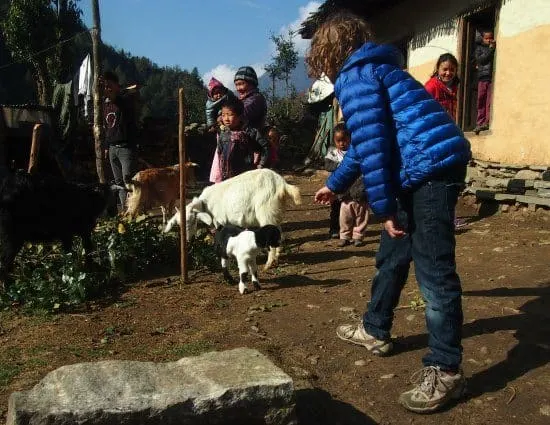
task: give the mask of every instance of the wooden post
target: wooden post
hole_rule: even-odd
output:
[[[180,247],[181,283],[188,283],[187,257],[186,226],[186,215],[185,210],[186,202],[186,165],[185,167],[186,159],[185,126],[185,121],[184,116],[185,112],[184,97],[184,91],[181,87],[178,92],[179,108],[179,159],[180,181],[180,203],[179,207],[180,211]]]
[[[93,23],[93,27],[91,31],[93,63],[93,104],[94,116],[93,129],[95,145],[96,169],[100,183],[105,183],[105,175],[103,165],[104,162],[102,144],[104,135],[103,120],[103,116],[102,89],[99,78],[102,72],[100,55],[101,37],[100,16],[98,0],[92,0]]]
[[[30,153],[28,169],[29,174],[35,171],[38,163],[38,157],[39,157],[42,128],[43,125],[39,123],[36,123],[33,128],[31,149]]]

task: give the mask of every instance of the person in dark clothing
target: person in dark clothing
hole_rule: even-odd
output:
[[[481,41],[475,49],[475,58],[477,73],[478,84],[477,107],[477,119],[476,126],[474,130],[476,134],[489,129],[490,115],[490,110],[492,98],[492,85],[494,56],[496,48],[496,44],[493,31],[481,31]]]
[[[239,99],[244,103],[244,116],[248,122],[249,126],[260,131],[264,130],[267,111],[267,103],[265,97],[258,91],[258,79],[255,70],[249,66],[244,66],[239,68],[234,77],[235,86],[239,96]]]
[[[217,149],[210,177],[210,182],[217,183],[247,171],[257,168],[264,168],[267,162],[269,153],[269,144],[266,138],[264,138],[258,130],[250,126],[244,117],[244,105],[240,100],[229,100],[223,104],[221,111],[222,121],[222,125],[218,134]],[[259,165],[254,165],[254,152],[259,152]]]
[[[105,93],[105,100],[103,113],[104,117],[105,139],[105,155],[109,158],[116,186],[125,186],[129,184],[135,171],[136,155],[136,122],[135,111],[130,99],[122,95],[118,77],[115,73],[108,71],[103,74]],[[121,189],[119,192],[121,211],[125,211],[127,194],[126,190]]]

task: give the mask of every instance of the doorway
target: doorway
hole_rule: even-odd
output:
[[[491,6],[463,16],[460,23],[459,74],[462,80],[459,88],[458,109],[457,114],[458,124],[464,132],[471,131],[475,128],[477,115],[477,79],[474,54],[477,43],[481,41],[481,31],[485,29],[494,30],[496,23],[496,18],[498,10],[498,2],[496,1]]]

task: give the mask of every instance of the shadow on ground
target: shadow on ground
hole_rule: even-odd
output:
[[[316,388],[304,389],[296,391],[296,412],[299,425],[376,425],[376,422],[371,418],[351,405],[335,399],[326,391]]]
[[[517,344],[508,351],[506,359],[468,378],[468,397],[474,398],[486,393],[491,393],[506,388],[508,384],[529,372],[545,365],[550,362],[550,311],[548,307],[550,303],[550,282],[545,282],[532,287],[518,288],[497,288],[488,290],[472,291],[465,291],[463,296],[472,297],[537,297],[528,301],[519,308],[520,313],[476,320],[463,326],[463,339],[475,336],[513,329]],[[428,341],[426,333],[404,338],[398,341],[398,347],[397,352],[409,351],[426,348]]]

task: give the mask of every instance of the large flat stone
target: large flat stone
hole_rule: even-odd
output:
[[[292,379],[256,350],[241,348],[223,352],[212,352],[197,357],[183,358],[176,362],[162,363],[127,361],[109,361],[76,364],[62,367],[50,373],[30,391],[12,393],[9,400],[7,425],[68,425],[72,424],[105,425],[138,424],[142,425],[201,424],[256,424],[285,425],[294,423],[294,399]]]

